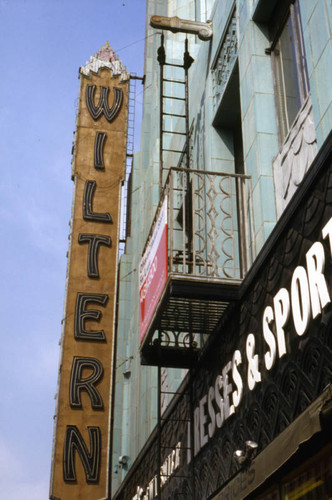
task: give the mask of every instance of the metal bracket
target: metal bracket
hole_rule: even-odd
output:
[[[176,16],[172,17],[158,16],[152,16],[150,20],[150,26],[157,29],[168,30],[174,33],[178,33],[178,32],[191,34],[198,35],[199,38],[204,41],[207,41],[211,39],[213,34],[212,21],[202,22],[181,19]]]

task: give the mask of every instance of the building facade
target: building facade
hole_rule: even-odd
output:
[[[102,54],[80,71],[84,89],[82,102],[91,130],[87,172],[82,179],[77,149],[73,173],[80,195],[75,205],[80,216],[72,218],[77,230],[69,248],[88,264],[84,279],[77,258],[71,269],[77,270],[70,291],[72,314],[66,315],[59,389],[51,498],[99,498],[123,500],[179,499],[183,500],[228,499],[325,499],[332,497],[332,444],[329,430],[332,419],[332,104],[332,3],[328,0],[147,0],[143,114],[140,151],[130,154],[124,122],[130,123],[131,88],[135,79],[121,67]],[[90,221],[83,215],[106,216],[118,210],[119,190],[113,199],[107,188],[124,181],[128,199],[120,205],[126,216],[126,233],[118,256],[119,234],[106,235],[108,220]],[[105,90],[89,90],[96,75],[107,79],[94,85],[106,88],[111,80],[124,94],[123,104],[108,121],[109,100]],[[110,291],[107,279],[100,280],[92,258],[100,247],[100,274],[105,277],[112,267],[113,285]],[[105,137],[113,133],[120,154],[110,163],[114,150],[104,148]],[[96,339],[102,312],[111,337]],[[91,424],[105,434],[98,454]],[[92,208],[95,181],[103,187]],[[120,170],[115,180],[106,177],[113,174],[113,162]],[[102,399],[105,407],[94,407]],[[76,470],[81,485],[77,490]],[[90,205],[81,201],[90,196]]]
[[[140,152],[136,152],[130,181],[129,220],[125,251],[120,261],[115,403],[112,458],[112,490],[114,499],[150,499],[331,498],[332,446],[328,430],[331,423],[332,333],[332,294],[331,265],[332,253],[331,140],[332,55],[331,38],[332,8],[330,0],[187,0],[175,1],[147,0],[144,101]]]

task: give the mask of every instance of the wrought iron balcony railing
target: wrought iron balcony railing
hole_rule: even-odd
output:
[[[212,333],[230,301],[236,300],[239,286],[253,258],[251,222],[252,220],[250,178],[245,175],[187,169],[174,167],[170,169],[164,189],[163,196],[152,226],[146,247],[148,247],[155,234],[161,210],[166,210],[167,232],[167,270],[163,286],[146,329],[141,338],[142,362],[149,364],[159,364],[161,360],[156,360],[153,353],[157,349],[160,357],[161,347],[172,351],[182,349],[196,349],[204,343],[203,337]],[[174,355],[170,354],[169,363],[173,363]],[[187,364],[179,361],[180,365]]]
[[[250,249],[247,244],[249,240],[249,228],[247,224],[250,211],[248,204],[248,193],[245,189],[250,177],[242,175],[172,168],[169,173],[164,192],[168,200],[168,241],[169,273],[173,273],[200,278],[235,280],[243,278],[247,268]]]

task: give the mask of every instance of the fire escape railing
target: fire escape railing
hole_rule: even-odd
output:
[[[169,171],[162,195],[160,207],[167,196],[168,258],[168,273],[185,277],[206,280],[238,281],[244,277],[253,257],[251,224],[252,220],[252,205],[250,195],[250,177],[242,174],[223,173],[182,168],[172,167]],[[158,209],[147,241],[152,235],[155,223],[159,215]]]

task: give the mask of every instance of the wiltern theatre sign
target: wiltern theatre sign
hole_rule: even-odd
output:
[[[66,499],[83,498],[96,499],[109,498],[109,463],[113,345],[117,270],[120,194],[121,182],[124,175],[127,121],[128,80],[121,74],[115,76],[109,65],[100,66],[97,73],[81,74],[80,98],[74,144],[74,161],[73,165],[74,197],[71,224],[65,312],[63,323],[62,343],[52,468],[51,499]]]

